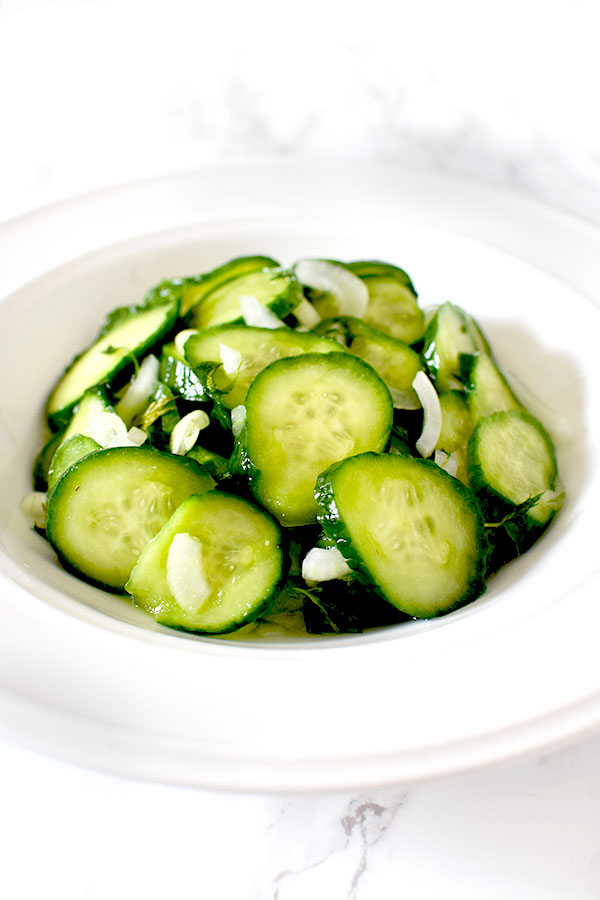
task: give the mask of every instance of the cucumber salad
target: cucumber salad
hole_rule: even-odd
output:
[[[210,635],[349,633],[447,613],[480,597],[496,569],[525,552],[551,523],[563,500],[553,443],[543,425],[522,404],[502,372],[481,329],[469,313],[451,302],[423,311],[409,275],[395,265],[377,261],[344,262],[306,257],[287,269],[268,256],[244,256],[197,276],[169,279],[150,290],[138,305],[115,309],[104,322],[95,341],[76,356],[51,391],[46,403],[46,441],[34,464],[33,490],[21,504],[69,572],[142,608],[164,626]]]

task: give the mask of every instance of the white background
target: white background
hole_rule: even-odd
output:
[[[62,196],[125,180],[210,163],[267,156],[305,156],[388,161],[460,175],[534,197],[600,223],[599,24],[596,3],[580,0],[477,2],[346,2],[189,2],[0,0],[0,220]],[[312,797],[241,796],[144,784],[82,770],[0,743],[0,893],[11,900],[103,898],[306,898],[478,898],[576,900],[600,896],[600,736],[539,757],[429,783],[376,792]]]

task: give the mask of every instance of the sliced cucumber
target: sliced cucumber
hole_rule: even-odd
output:
[[[88,456],[71,466],[59,481],[49,499],[47,536],[65,565],[85,579],[112,590],[118,590],[124,586],[141,551],[168,519],[179,504],[190,494],[213,488],[213,479],[193,461],[148,448],[126,448],[109,449]]]
[[[56,451],[63,440],[63,433],[59,432],[47,440],[35,458],[32,473],[32,485],[35,492],[45,492],[47,488],[47,481],[49,469]]]
[[[109,401],[107,394],[103,387],[97,386],[86,391],[79,402],[75,407],[64,432],[60,443],[64,443],[76,434],[91,436],[94,423],[101,414],[114,412],[114,408]]]
[[[103,448],[93,438],[80,434],[74,434],[67,440],[61,443],[52,460],[48,474],[48,483],[47,490],[49,496],[60,479],[70,466],[86,456],[99,451]]]
[[[321,509],[320,520],[324,529],[334,540],[349,564],[369,579],[392,605],[410,616],[425,618],[439,615],[473,600],[485,591],[484,577],[487,548],[484,525],[479,507],[472,495],[460,482],[448,475],[432,462],[405,456],[366,453],[348,459],[319,476],[316,493]]]
[[[473,425],[467,401],[463,393],[458,391],[449,391],[439,396],[442,419],[440,434],[435,448],[456,457],[456,475],[464,484],[468,484],[468,476],[466,462],[468,442],[473,429]]]
[[[437,447],[449,453],[461,450],[466,451],[468,441],[473,429],[473,425],[468,405],[464,395],[458,391],[450,391],[439,395],[440,406],[442,411],[442,424]]]
[[[254,619],[266,610],[282,577],[282,556],[279,530],[271,517],[239,497],[220,492],[198,493],[185,500],[143,552],[133,570],[125,588],[137,602],[163,624],[200,632],[219,633],[228,632]]]
[[[215,372],[210,381],[209,393],[229,410],[244,403],[249,386],[258,373],[276,359],[295,356],[305,353],[320,353],[343,352],[343,348],[336,342],[314,334],[282,329],[255,328],[242,325],[224,325],[207,329],[189,338],[185,346],[186,359],[191,367],[197,367],[212,361],[213,365],[219,365],[221,358],[221,346],[232,348],[241,354],[242,361],[237,375],[233,379],[222,372]],[[198,370],[199,377],[202,378],[202,371]]]
[[[224,478],[227,473],[229,465],[229,460],[225,457],[218,454],[203,447],[195,445],[186,455],[187,457],[194,460],[200,465],[212,476],[218,481]]]
[[[325,319],[315,327],[314,333],[341,339],[350,353],[359,357],[372,366],[389,388],[396,409],[419,409],[420,403],[412,385],[415,375],[421,368],[421,361],[419,355],[405,343],[377,329],[354,317],[344,317],[337,319]]]
[[[258,271],[233,279],[209,292],[193,309],[190,315],[192,328],[202,329],[226,323],[242,321],[242,313],[240,305],[240,298],[248,295],[253,297],[280,317],[287,315],[302,299],[300,287],[294,275],[284,270],[271,268]]]
[[[521,405],[502,373],[488,354],[481,353],[477,354],[466,354],[461,357],[460,364],[461,379],[468,396],[468,402],[472,420],[474,424],[481,418],[500,411],[507,410],[522,409]]]
[[[426,329],[422,354],[423,362],[430,377],[436,385],[438,393],[463,388],[460,379],[460,358],[462,354],[489,353],[489,347],[485,338],[475,320],[459,307],[447,301],[437,309]]]
[[[392,426],[393,406],[388,389],[373,369],[356,357],[341,353],[311,354],[275,361],[262,371],[251,384],[246,400],[247,417],[239,439],[240,457],[256,498],[286,526],[306,524],[315,521],[318,507],[313,493],[317,475],[334,462],[367,450],[382,450],[387,444]]]
[[[399,267],[389,263],[376,260],[362,260],[349,263],[348,268],[359,277],[364,280],[371,278],[392,278],[400,284],[408,288],[415,297],[417,297],[417,292],[411,279],[407,272]]]
[[[375,261],[357,261],[349,264],[348,268],[361,278],[368,288],[369,300],[366,312],[363,317],[365,322],[397,339],[409,344],[419,341],[423,336],[425,328],[424,312],[418,306],[417,295],[411,280],[405,271],[389,264]]]
[[[478,497],[488,522],[497,523],[524,505],[528,521],[533,525],[547,525],[560,506],[562,496],[556,493],[557,465],[553,443],[540,422],[523,409],[498,412],[480,419],[471,437],[468,447],[468,467],[471,486]],[[529,536],[523,534],[525,543]]]
[[[177,316],[178,304],[171,302],[162,305],[116,311],[109,319],[111,324],[103,329],[98,340],[73,361],[50,395],[47,405],[48,422],[55,428],[67,421],[74,406],[91,387],[111,381],[120,370],[132,363],[132,359],[139,357],[173,326]]]
[[[208,272],[186,278],[183,282],[181,309],[182,316],[203,300],[207,294],[224,284],[242,276],[269,268],[279,268],[279,262],[267,256],[245,256],[236,258]]]

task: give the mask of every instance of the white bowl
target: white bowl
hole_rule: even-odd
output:
[[[0,692],[2,734],[42,750],[93,767],[160,781],[237,789],[298,790],[373,786],[445,773],[540,749],[597,726],[600,720],[598,520],[599,379],[597,367],[600,236],[592,227],[526,201],[467,183],[401,172],[392,167],[279,162],[198,171],[101,192],[32,213],[0,228],[0,252],[6,264],[0,278]],[[106,594],[69,576],[17,509],[28,489],[46,392],[76,351],[92,340],[104,314],[115,306],[138,301],[149,286],[166,277],[197,272],[244,253],[264,253],[288,262],[301,256],[386,259],[408,269],[425,305],[452,299],[479,319],[504,369],[531,392],[538,414],[557,435],[559,466],[568,493],[565,508],[545,537],[525,556],[502,570],[490,583],[488,594],[467,608],[434,621],[405,625],[357,636],[234,643],[168,632],[121,598]]]

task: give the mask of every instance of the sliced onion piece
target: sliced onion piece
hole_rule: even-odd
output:
[[[182,357],[185,357],[185,344],[189,338],[193,335],[198,334],[198,329],[184,329],[177,334],[174,339],[174,344],[177,351]]]
[[[241,366],[243,359],[239,350],[230,347],[222,343],[219,344],[220,357],[225,373],[232,377],[237,375]]]
[[[442,413],[438,395],[432,383],[423,371],[418,371],[413,380],[412,385],[423,408],[424,415],[422,432],[416,443],[416,449],[423,458],[427,458],[431,456],[439,440],[442,423]]]
[[[232,432],[234,437],[238,437],[242,430],[246,419],[246,409],[245,405],[241,404],[231,409],[231,418]]]
[[[310,550],[302,562],[302,578],[308,583],[315,583],[344,577],[352,572],[338,548],[323,548],[315,547]]]
[[[245,323],[249,326],[274,329],[285,328],[285,323],[263,304],[254,295],[241,295],[239,299],[240,306]]]
[[[189,452],[195,444],[198,438],[200,431],[207,427],[210,422],[208,415],[203,410],[194,410],[182,418],[175,426],[170,437],[170,449],[173,454],[178,455],[184,455]]]
[[[188,533],[181,532],[175,535],[169,547],[166,565],[166,578],[168,586],[176,601],[182,609],[192,614],[196,613],[206,604],[211,592],[204,564],[202,543],[200,539]]]
[[[338,308],[338,315],[351,316],[362,318],[366,311],[369,299],[368,289],[364,281],[342,266],[324,260],[314,259],[302,259],[295,264],[294,271],[296,276],[300,283],[310,288],[332,294],[336,301]]]
[[[435,463],[447,472],[454,477],[456,477],[458,469],[459,461],[458,455],[454,453],[449,454],[442,450],[436,450],[434,456]]]
[[[126,424],[116,412],[104,411],[95,416],[91,424],[90,432],[90,436],[104,449],[129,445],[127,434],[128,430]]]
[[[34,522],[35,526],[42,529],[46,529],[48,509],[47,508],[47,493],[35,491],[29,493],[21,500],[20,507],[22,513]]]
[[[294,315],[302,327],[307,329],[311,329],[321,321],[321,317],[311,302],[305,298],[293,310]]]
[[[158,380],[159,366],[158,358],[150,354],[144,360],[139,369],[116,406],[115,410],[127,426],[144,410],[156,388]]]
[[[147,432],[140,428],[136,427],[131,427],[127,433],[127,438],[132,446],[140,446],[146,441],[147,437]]]

